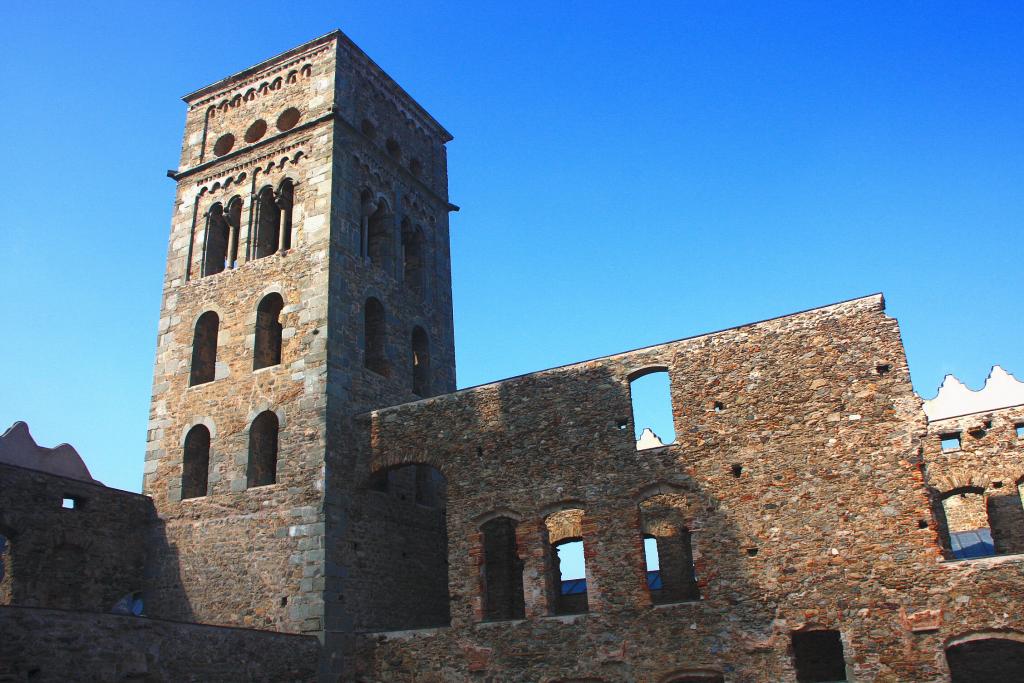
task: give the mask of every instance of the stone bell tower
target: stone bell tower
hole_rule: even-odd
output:
[[[160,316],[143,490],[154,499],[169,552],[150,561],[146,607],[153,616],[291,632],[344,633],[354,623],[345,606],[367,600],[347,593],[364,590],[345,580],[350,562],[345,544],[358,479],[350,427],[354,415],[455,389],[448,213],[445,145],[452,136],[341,32],[333,32],[187,95],[184,140],[179,168],[167,174],[177,183]]]

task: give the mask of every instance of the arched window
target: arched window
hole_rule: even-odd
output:
[[[523,563],[518,554],[516,535],[517,521],[507,517],[498,517],[483,524],[481,528],[483,539],[483,561],[481,569],[484,588],[483,595],[484,618],[488,620],[504,620],[524,618],[525,614],[523,587]]]
[[[226,220],[228,224],[229,231],[226,261],[226,268],[232,269],[238,266],[238,253],[242,206],[242,199],[236,195],[230,200],[226,214]]]
[[[261,413],[253,420],[249,433],[249,454],[247,472],[247,487],[252,488],[276,483],[276,476],[278,453],[278,441],[279,423],[276,414],[268,410]]]
[[[424,272],[425,274],[423,247],[424,240],[422,232],[418,226],[412,226],[406,218],[402,226],[403,270],[403,279],[406,285],[415,293],[422,294],[424,287]]]
[[[279,293],[271,293],[264,297],[258,305],[255,333],[254,352],[254,370],[279,364],[281,360],[282,334],[282,325],[279,318],[284,304],[283,299]]]
[[[256,207],[257,211],[255,248],[253,257],[257,259],[276,253],[279,243],[279,232],[281,216],[281,211],[276,202],[273,190],[270,186],[266,186],[259,192]]]
[[[1024,641],[999,636],[1017,636],[1012,633],[994,633],[989,637],[974,637],[952,645],[946,648],[946,657],[950,672],[952,683],[977,683],[983,681],[1017,681],[1024,680]]]
[[[279,187],[276,199],[280,214],[280,219],[279,240],[278,249],[282,251],[290,249],[292,241],[292,218],[294,198],[294,183],[289,179],[284,179]]]
[[[386,342],[386,333],[385,310],[378,299],[370,297],[366,302],[364,308],[364,363],[365,367],[383,376],[388,376],[388,366],[385,348]]]
[[[683,494],[666,493],[653,496],[642,501],[640,505],[642,530],[647,568],[647,585],[653,603],[662,604],[700,599],[694,560],[693,542],[687,519],[687,500]]]
[[[206,215],[206,232],[205,251],[202,271],[204,276],[214,275],[223,271],[227,255],[230,232],[229,223],[224,213],[222,204],[218,202],[211,206]]]
[[[417,326],[413,328],[412,339],[412,390],[417,396],[425,397],[430,395],[430,363],[429,340],[426,332],[421,327]]]
[[[586,568],[582,524],[584,513],[583,509],[567,509],[549,515],[544,520],[548,536],[551,573],[549,579],[552,599],[549,605],[553,614],[570,614],[588,612]]]
[[[192,427],[186,435],[183,452],[182,469],[181,498],[186,499],[207,496],[210,442],[210,432],[206,426],[199,424]]]
[[[219,323],[219,316],[213,311],[207,311],[201,315],[196,324],[194,332],[190,381],[190,385],[197,385],[213,381],[215,377],[216,367],[217,342]]]
[[[387,204],[381,199],[375,204],[371,204],[371,211],[366,218],[366,255],[376,267],[386,269],[390,251],[390,229],[391,217]]]

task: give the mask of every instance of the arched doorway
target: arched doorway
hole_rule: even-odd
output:
[[[977,683],[981,681],[988,681],[993,683],[1017,681],[1024,681],[1024,642],[1008,638],[996,637],[979,637],[961,642],[946,648],[946,656],[950,670],[952,683]]]

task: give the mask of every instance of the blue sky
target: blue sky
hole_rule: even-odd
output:
[[[4,204],[0,280],[3,315],[0,429],[23,418],[43,445],[69,441],[81,451],[96,477],[113,486],[139,490],[156,326],[174,187],[164,171],[177,165],[184,114],[181,95],[337,27],[343,29],[457,137],[449,146],[451,198],[463,208],[452,220],[456,327],[460,387],[796,311],[882,290],[900,322],[916,389],[928,398],[950,371],[977,389],[995,361],[1024,378],[1020,236],[1024,214],[1024,11],[1022,3],[552,3],[374,3],[17,3],[6,9],[0,44]]]

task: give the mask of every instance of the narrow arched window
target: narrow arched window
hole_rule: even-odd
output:
[[[274,254],[278,250],[279,240],[280,217],[281,213],[276,201],[273,190],[270,186],[266,186],[259,192],[257,200],[256,237],[253,257],[257,259]]]
[[[210,432],[206,426],[200,424],[192,427],[186,435],[183,452],[182,469],[181,498],[186,499],[207,496],[210,441]]]
[[[228,247],[230,230],[228,220],[224,213],[223,206],[219,202],[211,206],[206,216],[206,231],[205,248],[202,271],[204,276],[214,275],[224,270]]]
[[[226,219],[228,226],[228,241],[225,268],[232,269],[238,266],[238,252],[240,237],[240,233],[242,206],[242,199],[236,195],[230,201],[226,213]]]
[[[507,517],[499,517],[484,523],[481,527],[483,546],[482,576],[484,587],[484,618],[488,620],[524,619],[525,613],[523,586],[523,561],[519,558],[516,536],[517,521]]]
[[[412,226],[406,218],[402,227],[403,268],[403,279],[406,285],[415,293],[422,294],[424,287],[424,260],[423,235],[418,226]]]
[[[290,179],[286,179],[279,185],[277,196],[277,203],[280,214],[279,242],[278,247],[281,252],[291,248],[292,238],[292,219],[294,196],[294,187],[293,183]]]
[[[271,293],[262,299],[258,305],[255,334],[254,353],[254,370],[279,364],[281,362],[282,326],[280,316],[284,303],[280,293]]]
[[[421,327],[417,326],[413,328],[412,339],[412,390],[417,396],[425,397],[430,395],[430,361],[429,340],[426,332]]]
[[[366,255],[374,265],[380,268],[386,268],[390,249],[389,225],[390,221],[390,214],[387,204],[381,200],[372,206],[372,211],[367,218],[367,230]]]
[[[261,413],[255,418],[250,428],[249,437],[249,454],[247,472],[247,487],[252,488],[276,483],[279,422],[275,413],[269,410]]]
[[[219,323],[219,316],[214,311],[208,311],[201,315],[196,324],[194,332],[190,380],[190,385],[197,385],[213,381],[215,377],[216,367],[217,342]]]
[[[675,493],[665,493],[649,497],[640,503],[641,520],[647,573],[646,583],[653,603],[660,604],[697,600],[701,597],[696,573],[693,542],[690,529],[688,501],[684,495]]]
[[[385,348],[386,342],[386,334],[385,311],[380,301],[375,298],[368,298],[364,307],[364,363],[365,367],[379,374],[388,376],[388,366]]]
[[[588,592],[582,520],[584,516],[583,509],[566,509],[547,516],[544,521],[548,535],[551,599],[549,606],[553,614],[566,614],[588,612]]]

